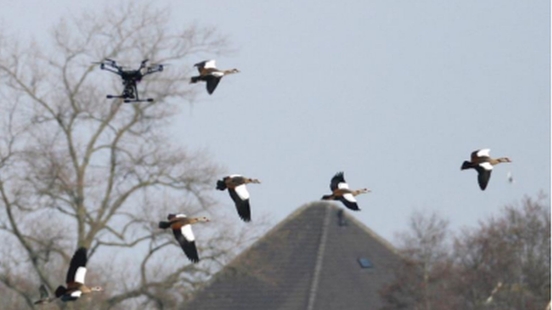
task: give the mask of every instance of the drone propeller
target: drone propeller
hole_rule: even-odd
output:
[[[169,66],[172,64],[168,63],[153,63],[149,65],[149,68],[164,67]]]
[[[91,63],[94,64],[98,64],[103,65],[108,64],[114,66],[116,63],[116,61],[108,58],[103,59],[105,60],[94,62]]]

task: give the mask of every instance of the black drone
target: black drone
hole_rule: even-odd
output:
[[[139,98],[137,88],[137,83],[141,81],[144,76],[157,72],[163,71],[165,65],[161,64],[156,64],[149,66],[146,65],[148,59],[143,60],[137,70],[123,70],[122,66],[117,65],[116,61],[107,58],[102,61],[95,64],[100,64],[100,69],[109,71],[122,77],[124,89],[121,95],[107,95],[107,99],[118,98],[123,98],[125,103],[136,102],[153,102],[153,98],[141,99]]]

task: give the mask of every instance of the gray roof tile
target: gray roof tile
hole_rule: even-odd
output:
[[[215,275],[208,285],[199,291],[196,296],[184,309],[214,309],[245,310],[249,309],[284,310],[314,309],[318,310],[333,309],[378,309],[381,305],[379,290],[393,279],[394,271],[400,260],[399,256],[389,243],[332,203],[324,202],[314,202],[301,207],[256,242]],[[358,258],[367,258],[372,264],[372,268],[361,268]],[[345,226],[340,224],[340,212],[343,216]]]

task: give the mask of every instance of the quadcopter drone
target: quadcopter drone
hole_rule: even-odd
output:
[[[107,95],[107,99],[122,98],[125,103],[136,102],[153,102],[153,98],[141,99],[138,97],[137,84],[145,76],[157,72],[163,71],[165,65],[161,64],[156,64],[149,66],[145,65],[149,60],[147,59],[143,60],[137,70],[124,70],[123,66],[117,65],[116,61],[111,59],[106,58],[102,61],[94,64],[100,64],[100,69],[120,75],[123,81],[124,89],[121,95]]]

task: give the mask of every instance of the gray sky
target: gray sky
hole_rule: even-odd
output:
[[[413,209],[438,210],[456,228],[476,225],[477,221],[494,213],[504,205],[519,201],[525,194],[534,197],[541,190],[550,195],[550,2],[508,0],[390,1],[386,0],[352,1],[154,1],[159,8],[170,4],[172,23],[179,28],[195,22],[201,26],[215,26],[230,39],[237,52],[216,59],[219,68],[238,68],[242,73],[224,78],[212,96],[202,92],[193,107],[184,107],[174,126],[174,142],[196,149],[206,149],[214,161],[226,167],[228,172],[258,178],[264,183],[250,186],[253,219],[264,213],[275,224],[301,205],[329,193],[329,180],[338,171],[343,171],[351,188],[369,187],[373,193],[357,197],[362,211],[353,216],[392,242],[394,233],[404,229]],[[56,0],[56,5],[46,5],[40,0],[4,0],[0,16],[4,27],[15,33],[43,40],[49,28],[62,17],[81,14],[85,9],[102,11],[105,3]],[[492,157],[509,156],[514,163],[496,166],[486,192],[479,191],[475,171],[459,171],[462,162],[477,148],[490,148]],[[227,193],[217,192],[223,207],[234,208]],[[189,66],[214,56],[206,54],[189,62]],[[515,184],[506,182],[509,170],[514,175]]]

